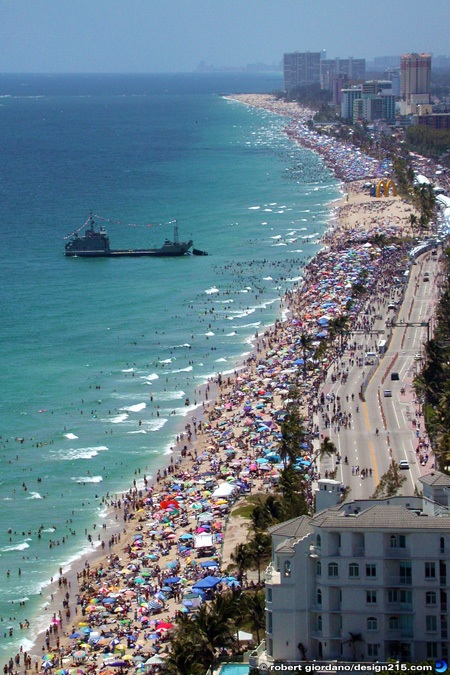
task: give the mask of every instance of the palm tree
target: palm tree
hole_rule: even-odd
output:
[[[245,571],[251,567],[252,563],[252,556],[247,543],[239,543],[231,554],[231,559],[237,568],[239,578],[243,578],[242,577]]]
[[[260,640],[260,630],[265,629],[265,593],[260,591],[261,592],[247,593],[243,594],[242,600],[245,605],[244,609],[245,613],[245,618],[251,623],[251,628],[256,634],[257,643],[259,644]]]
[[[350,638],[346,641],[351,644],[352,647],[353,661],[357,661],[356,654],[356,644],[359,642],[364,642],[364,640],[361,633],[353,633],[349,631]]]
[[[411,213],[409,217],[410,224],[413,235],[414,235],[415,227],[417,226],[418,220],[416,215],[412,213]]]
[[[264,532],[257,531],[249,542],[249,548],[255,565],[256,565],[258,573],[258,586],[261,581],[261,566],[264,561],[269,559],[271,551],[271,540],[270,535]]]
[[[191,639],[184,639],[182,638],[171,641],[171,649],[164,661],[164,672],[168,675],[204,675],[205,669],[201,661],[202,655],[200,651],[200,646],[193,643]]]
[[[303,372],[303,378],[306,379],[307,365],[307,356],[311,349],[313,339],[312,335],[302,332],[300,336],[300,343],[302,354],[303,364],[302,368]]]

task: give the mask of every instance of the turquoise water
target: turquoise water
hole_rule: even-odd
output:
[[[50,578],[91,548],[84,531],[108,521],[103,496],[127,489],[135,476],[152,475],[164,464],[188,412],[201,402],[200,386],[216,373],[231,371],[250,349],[253,333],[277,318],[282,291],[298,282],[304,262],[318,250],[317,234],[323,231],[329,218],[329,201],[339,196],[337,184],[318,157],[299,148],[281,133],[285,119],[225,99],[220,94],[236,90],[261,91],[268,88],[268,78],[131,77],[1,76],[0,81],[0,115],[2,127],[2,179],[0,183],[0,317],[0,448],[3,462],[0,480],[0,654],[9,654],[22,641],[27,648],[43,618],[42,605],[48,600]],[[211,256],[176,259],[72,259],[63,257],[64,237],[82,225],[90,211],[124,224],[107,224],[112,248],[149,247],[172,235],[171,226],[146,226],[177,219],[182,239],[193,238],[196,247],[208,251]],[[18,622],[28,618],[33,622],[30,631],[19,631]]]
[[[221,667],[220,671],[220,675],[247,675],[249,672],[249,664],[226,664]]]

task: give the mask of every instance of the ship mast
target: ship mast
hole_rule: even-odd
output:
[[[174,243],[177,244],[179,243],[178,227],[176,222],[175,220],[174,231]]]

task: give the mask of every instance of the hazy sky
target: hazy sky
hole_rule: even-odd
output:
[[[260,61],[271,63],[280,61],[284,51],[327,50],[327,57],[367,57],[394,55],[414,51],[428,51],[438,54],[449,54],[450,0],[316,0],[0,0],[0,72],[176,72],[194,70],[201,60],[216,65],[240,65]]]

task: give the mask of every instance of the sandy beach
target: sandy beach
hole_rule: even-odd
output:
[[[300,382],[306,434],[303,462],[310,462],[317,433],[313,423],[313,405],[331,364],[332,350],[326,351],[320,363],[307,363],[307,377],[303,380],[303,353],[299,338],[303,332],[311,336],[315,348],[329,337],[329,322],[347,311],[347,303],[354,288],[370,269],[366,282],[368,295],[363,299],[354,296],[350,317],[352,325],[357,325],[362,309],[373,299],[378,279],[393,272],[403,252],[400,247],[388,257],[372,240],[378,234],[390,239],[410,237],[411,206],[400,197],[372,198],[363,183],[390,171],[387,163],[364,156],[344,144],[338,148],[304,126],[313,113],[292,103],[283,103],[267,95],[243,95],[230,98],[289,118],[285,132],[295,141],[319,153],[343,182],[343,199],[333,204],[333,221],[324,236],[321,252],[298,273],[303,277],[300,288],[287,293],[282,301],[283,318],[262,334],[255,334],[253,351],[231,376],[220,376],[205,388],[203,405],[185,419],[185,427],[174,453],[153,484],[144,476],[138,476],[128,492],[108,499],[116,528],[95,534],[99,546],[70,576],[61,572],[47,610],[49,627],[32,650],[13,656],[5,672],[57,672],[79,668],[83,672],[99,672],[111,666],[133,673],[140,662],[147,672],[164,672],[164,657],[169,648],[171,630],[178,613],[192,613],[215,592],[253,584],[253,577],[244,579],[228,569],[235,544],[246,540],[248,532],[244,519],[232,518],[227,528],[230,512],[239,498],[273,489],[282,466],[277,451],[286,400],[292,383]],[[312,508],[314,483],[321,467],[311,462],[308,501]]]

